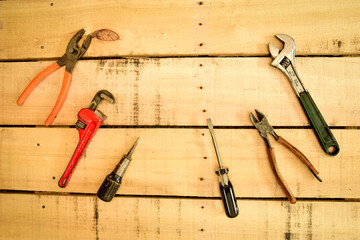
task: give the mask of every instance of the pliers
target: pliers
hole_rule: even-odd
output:
[[[18,106],[22,105],[30,94],[40,82],[53,72],[65,65],[65,70],[63,82],[61,90],[55,105],[52,111],[49,116],[45,122],[45,125],[48,126],[53,122],[60,110],[67,96],[70,87],[72,72],[77,61],[79,59],[85,54],[89,47],[92,39],[91,35],[88,35],[80,48],[78,44],[85,32],[85,30],[81,29],[72,37],[67,46],[65,54],[56,62],[46,68],[37,75],[29,84],[22,93],[17,101]]]
[[[318,175],[319,173],[303,153],[302,154],[299,150],[284,139],[276,134],[273,128],[269,123],[265,115],[258,110],[255,109],[258,119],[250,112],[250,119],[254,125],[266,142],[267,150],[271,166],[278,182],[281,186],[285,193],[290,203],[296,203],[296,198],[292,193],[290,189],[283,178],[279,170],[277,165],[275,156],[274,149],[271,145],[270,141],[268,137],[268,134],[272,135],[277,141],[286,147],[300,159],[309,169],[314,176],[322,183],[322,179]]]

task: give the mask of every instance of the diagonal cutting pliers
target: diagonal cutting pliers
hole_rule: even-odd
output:
[[[60,110],[67,96],[70,87],[72,72],[74,68],[76,62],[85,54],[89,47],[92,39],[91,35],[88,35],[80,48],[78,44],[85,32],[85,30],[81,29],[72,37],[68,44],[66,49],[66,53],[56,62],[46,68],[37,75],[29,84],[22,93],[17,101],[17,105],[22,105],[30,94],[40,82],[53,72],[65,65],[65,70],[63,82],[61,90],[55,105],[52,111],[49,116],[45,122],[45,125],[48,126],[53,122]]]
[[[267,150],[271,166],[278,182],[281,186],[285,193],[290,203],[296,203],[296,198],[292,193],[290,189],[283,178],[278,168],[275,156],[274,149],[271,145],[270,141],[268,137],[268,134],[272,135],[279,143],[286,147],[300,159],[309,169],[314,176],[322,183],[322,179],[318,176],[319,173],[303,153],[283,138],[275,133],[274,129],[269,123],[265,115],[258,110],[255,109],[258,119],[250,112],[250,119],[254,125],[266,142]]]

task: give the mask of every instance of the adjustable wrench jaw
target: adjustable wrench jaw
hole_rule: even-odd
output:
[[[269,51],[271,56],[274,60],[271,64],[271,66],[275,67],[281,70],[289,79],[295,91],[299,97],[301,93],[307,91],[305,87],[302,83],[298,74],[295,67],[295,43],[293,39],[289,36],[284,34],[277,34],[276,37],[282,42],[284,46],[281,51],[275,46],[271,43],[269,43]]]

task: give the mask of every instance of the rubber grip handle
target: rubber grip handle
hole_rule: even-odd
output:
[[[71,80],[72,74],[66,71],[65,70],[64,77],[62,87],[59,95],[55,105],[52,111],[45,122],[45,126],[49,126],[53,121],[56,117],[65,101],[68,94],[71,82]]]
[[[300,93],[299,99],[310,122],[313,127],[318,139],[326,153],[331,156],[336,156],[340,151],[339,146],[335,138],[329,128],[326,122],[320,112],[309,93],[309,92]]]
[[[30,94],[40,82],[53,72],[60,68],[60,67],[56,62],[46,68],[38,74],[35,77],[29,84],[22,93],[17,101],[17,103],[20,107],[22,105]]]
[[[121,183],[121,177],[113,173],[109,175],[105,178],[105,179],[98,191],[97,194],[98,197],[102,200],[106,202],[110,202],[112,200],[119,188]]]
[[[272,147],[267,149],[268,154],[271,166],[278,182],[282,188],[286,196],[291,204],[292,204],[296,203],[296,199],[294,195],[292,193],[290,189],[286,183],[279,170],[278,167],[275,156],[274,151],[274,147],[273,149]]]
[[[317,170],[311,163],[303,153],[290,143],[286,140],[280,136],[279,135],[277,141],[287,148],[293,153],[315,174],[319,174],[319,172]]]
[[[235,195],[233,188],[233,187],[230,181],[228,181],[228,185],[226,186],[222,186],[221,182],[220,184],[220,188],[221,196],[225,209],[226,214],[229,218],[233,218],[237,216],[239,212]]]

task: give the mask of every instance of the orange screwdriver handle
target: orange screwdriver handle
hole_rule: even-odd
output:
[[[60,67],[56,62],[46,68],[37,75],[30,83],[25,89],[17,101],[17,103],[20,107],[22,105],[30,94],[40,82],[53,72],[60,68]]]
[[[49,126],[53,121],[56,117],[64,103],[68,94],[71,82],[71,80],[72,74],[68,72],[65,70],[64,78],[61,90],[55,105],[52,111],[49,116],[45,122],[45,126]]]

